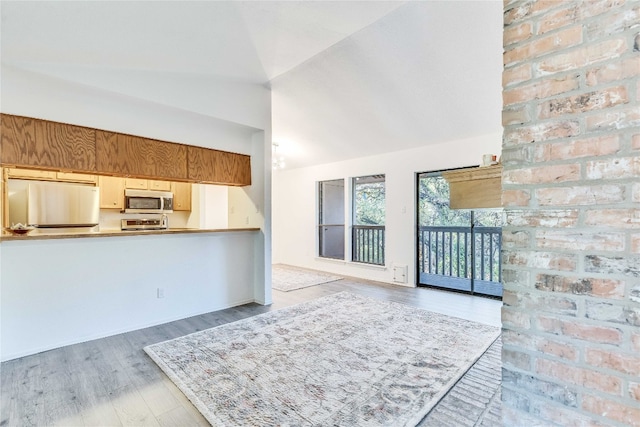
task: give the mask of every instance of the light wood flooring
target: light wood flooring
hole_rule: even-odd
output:
[[[422,288],[410,288],[349,279],[338,281],[289,292],[272,291],[274,303],[270,306],[250,304],[193,317],[157,326],[53,350],[5,362],[0,365],[0,427],[13,426],[208,426],[207,422],[179,390],[142,350],[144,346],[338,292],[348,291],[383,300],[393,301],[500,327],[500,301],[467,295]]]

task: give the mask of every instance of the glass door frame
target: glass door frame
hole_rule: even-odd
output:
[[[420,203],[420,179],[426,175],[441,176],[442,172],[464,169],[466,168],[455,168],[415,173],[415,260],[415,283],[417,287],[430,287],[466,293],[473,295],[477,293],[488,297],[502,298],[501,271],[498,272],[498,282],[476,277],[476,240],[475,227],[483,229],[480,235],[482,248],[484,251],[485,233],[499,233],[498,241],[501,246],[501,227],[478,227],[475,223],[474,210],[470,210],[470,225],[465,232],[470,236],[468,244],[470,255],[465,257],[465,273],[468,266],[471,270],[469,278],[442,275],[440,283],[436,284],[421,283],[421,278],[423,273],[421,252],[424,248],[420,219],[421,214]],[[484,258],[480,262],[482,271],[484,272]],[[470,282],[468,289],[465,285],[466,281]],[[493,245],[493,235],[489,240]],[[458,233],[457,239],[458,243],[460,238]],[[467,238],[465,233],[465,246]],[[501,256],[500,250],[497,257]],[[459,263],[457,266],[459,275]],[[494,255],[491,254],[491,261]],[[448,228],[443,225],[443,229]]]

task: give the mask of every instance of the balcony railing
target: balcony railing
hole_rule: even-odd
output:
[[[501,281],[501,227],[481,227],[477,226],[473,228],[467,227],[419,227],[419,251],[420,275],[421,283],[483,293],[491,295],[501,295],[502,290]]]
[[[352,226],[352,261],[357,262],[379,265],[385,265],[385,226]]]

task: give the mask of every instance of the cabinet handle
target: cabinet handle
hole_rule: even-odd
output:
[[[113,205],[117,205],[117,202],[113,202]]]

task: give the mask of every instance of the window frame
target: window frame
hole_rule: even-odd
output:
[[[351,262],[369,265],[386,266],[386,204],[386,174],[382,173],[352,177],[350,181],[351,185],[350,192],[351,201],[350,205],[351,211],[351,222],[350,226],[351,230],[350,236]],[[372,178],[374,182],[383,182],[385,191],[384,196],[384,224],[368,225],[358,224],[357,217],[357,198],[358,180]],[[368,243],[367,248],[372,247],[368,250],[363,249],[366,243]]]

